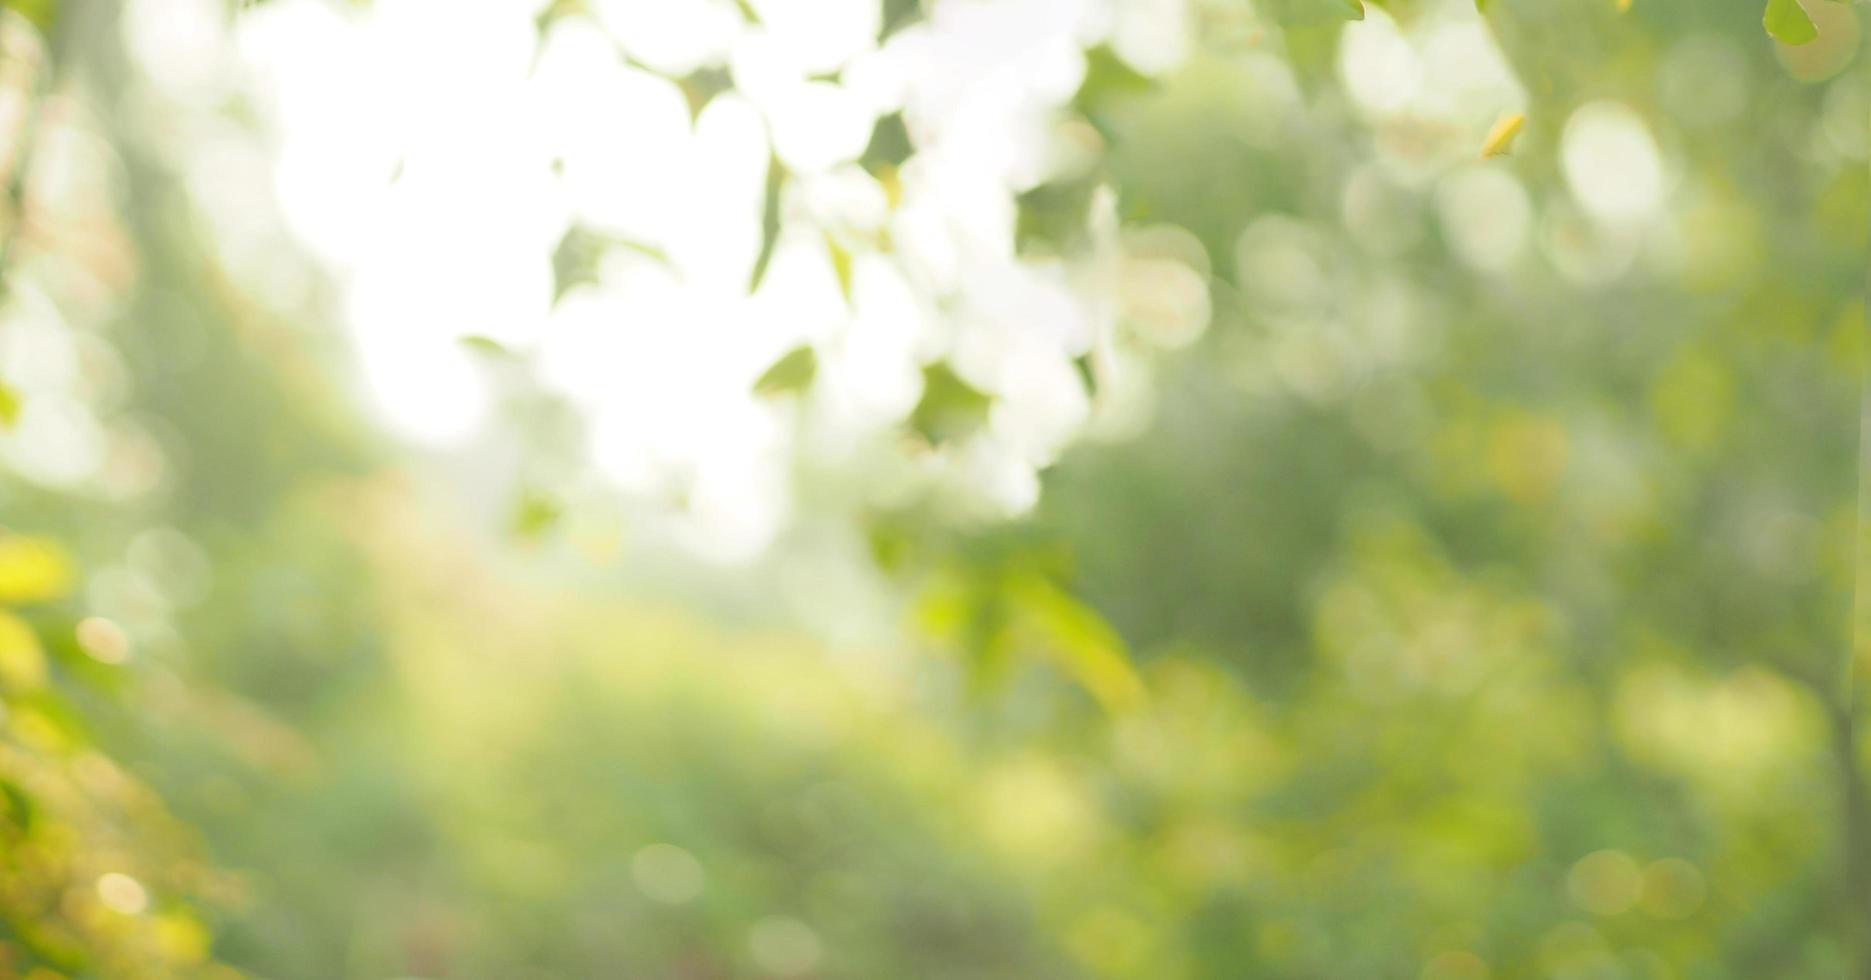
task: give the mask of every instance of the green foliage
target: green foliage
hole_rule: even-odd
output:
[[[697,119],[710,100],[715,96],[732,89],[732,79],[728,72],[719,68],[702,68],[676,81],[690,109],[691,122]]]
[[[1015,231],[1016,242],[1023,248],[1034,251],[1049,249],[1067,253],[1088,246],[1087,229],[1090,208],[1101,182],[1099,174],[1085,174],[1073,179],[1045,183],[1023,193],[1017,199],[1018,208]]]
[[[492,359],[505,360],[515,357],[514,352],[500,342],[488,337],[477,335],[468,335],[463,337],[459,341],[462,347],[478,355]]]
[[[900,112],[893,112],[880,117],[874,125],[871,137],[858,162],[875,176],[892,172],[909,158],[914,148]]]
[[[508,526],[509,533],[522,540],[537,540],[556,526],[563,516],[563,505],[549,494],[536,489],[527,489],[520,493],[514,504]]]
[[[1130,66],[1107,45],[1098,45],[1086,51],[1084,78],[1074,100],[1074,108],[1091,115],[1116,100],[1148,91],[1154,87],[1152,80]]]
[[[162,978],[231,976],[207,962],[209,937],[195,907],[214,879],[198,863],[191,840],[150,790],[99,751],[79,705],[107,695],[107,687],[92,680],[101,651],[84,649],[85,632],[116,627],[78,626],[79,643],[58,638],[74,628],[64,608],[74,576],[64,549],[48,539],[0,536],[0,706],[5,707],[0,736],[0,971],[10,976],[97,976]]]
[[[909,419],[910,428],[931,446],[937,446],[969,436],[985,424],[993,398],[962,379],[946,362],[936,362],[923,368],[923,391]]]
[[[1362,0],[1276,0],[1268,6],[1272,19],[1283,26],[1304,28],[1364,19],[1365,13]]]
[[[754,383],[753,389],[756,394],[767,397],[801,393],[809,388],[817,373],[818,359],[815,349],[809,345],[801,345],[785,354],[764,372]]]
[[[1806,44],[1817,38],[1818,34],[1816,27],[1797,0],[1769,0],[1763,18],[1763,25],[1768,34],[1777,40],[1790,45]]]
[[[827,232],[824,236],[824,240],[841,296],[849,306],[853,301],[853,268],[854,258],[851,250],[847,248],[831,233]]]
[[[660,263],[667,263],[668,257],[659,248],[575,225],[567,230],[556,247],[552,259],[554,278],[554,299],[559,299],[576,286],[595,283],[602,258],[612,249],[619,249],[646,257]]]
[[[18,13],[30,24],[41,33],[49,34],[56,25],[62,0],[14,0],[5,5],[5,9]]]
[[[1008,977],[1842,977],[1865,971],[1862,700],[1836,683],[1847,639],[1862,350],[1865,169],[1841,136],[1847,89],[1796,85],[1778,72],[1752,24],[1673,6],[1486,4],[1531,103],[1511,156],[1467,165],[1525,195],[1529,228],[1518,264],[1478,264],[1456,239],[1458,184],[1424,177],[1410,121],[1361,119],[1337,77],[1336,36],[1358,2],[1268,4],[1280,33],[1246,57],[1205,49],[1170,77],[1146,80],[1108,47],[1093,48],[1074,107],[1107,141],[1094,168],[1021,195],[1016,234],[1027,255],[1081,251],[1096,189],[1199,240],[1215,323],[1182,354],[1072,368],[1100,402],[1144,393],[1132,430],[1048,459],[1033,513],[987,520],[893,470],[874,477],[901,506],[853,531],[829,518],[856,490],[800,491],[806,516],[768,568],[706,569],[656,552],[656,523],[592,508],[590,487],[497,460],[521,491],[465,505],[428,488],[472,472],[390,458],[336,394],[316,331],[280,327],[230,289],[128,120],[114,122],[144,279],[114,324],[81,324],[87,382],[163,447],[160,489],[126,498],[1,480],[0,654],[0,976],[142,977],[629,976]],[[1666,220],[1635,245],[1579,218],[1559,139],[1574,108],[1605,97],[1643,108],[1670,160]],[[937,359],[900,424],[941,456],[964,457],[1007,406]],[[1674,46],[1693,35],[1736,53],[1741,108],[1717,126],[1654,110]],[[827,344],[783,354],[751,387],[810,416]],[[592,280],[609,249],[656,250],[575,227],[552,256],[559,293]],[[915,148],[901,115],[879,119],[861,162],[886,188]],[[753,290],[777,248],[790,175],[769,159]],[[828,228],[823,240],[846,303],[862,244]],[[1800,6],[1774,0],[1764,22],[1787,45],[1817,32]],[[1449,144],[1505,151],[1517,130],[1481,121]],[[836,636],[833,645],[789,637],[785,601]],[[707,70],[680,81],[695,112],[730,80]],[[876,569],[824,571],[826,553],[866,548]],[[0,421],[17,421],[31,385],[0,389]],[[106,600],[147,616],[130,627],[92,619]],[[882,31],[899,30],[923,5],[890,2]],[[473,336],[464,346],[499,362],[519,353]],[[487,540],[492,527],[529,546],[519,558]],[[87,281],[40,252],[48,281]],[[207,586],[182,590],[191,546]]]
[[[886,40],[897,31],[921,18],[923,7],[922,0],[883,0],[883,8],[880,22],[879,41]]]
[[[761,224],[761,243],[750,276],[748,288],[749,292],[757,290],[764,277],[778,243],[781,226],[782,197],[787,179],[787,171],[776,155],[771,155],[769,161],[764,185]]]

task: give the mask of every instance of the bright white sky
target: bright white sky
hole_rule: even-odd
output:
[[[373,399],[389,427],[414,442],[445,449],[471,445],[492,410],[486,376],[459,338],[481,334],[534,356],[543,380],[586,411],[591,463],[622,492],[656,495],[683,481],[698,548],[726,559],[756,553],[784,522],[795,407],[755,398],[751,382],[782,353],[809,340],[821,355],[812,416],[834,446],[880,437],[915,405],[922,365],[940,356],[997,399],[990,430],[940,458],[950,477],[1010,512],[1031,505],[1041,468],[1084,426],[1092,409],[1071,360],[1108,336],[1119,315],[1171,319],[1157,336],[1185,344],[1208,320],[1206,285],[1195,269],[1159,258],[1139,266],[1109,248],[1087,265],[1023,259],[1014,252],[1015,196],[1083,158],[1062,110],[1082,81],[1087,46],[1103,42],[1144,73],[1168,72],[1188,55],[1192,0],[945,0],[879,47],[879,0],[751,0],[762,25],[747,24],[730,0],[590,0],[593,17],[564,18],[536,45],[537,0],[377,0],[363,8],[317,0],[270,0],[227,21],[221,0],[134,0],[125,35],[159,97],[179,111],[178,147],[233,263],[284,293],[294,285],[269,254],[259,215],[272,210],[342,287],[341,308]],[[1377,123],[1404,115],[1443,119],[1480,132],[1523,98],[1466,0],[1404,33],[1378,9],[1346,30],[1341,71],[1356,108]],[[1626,225],[1657,210],[1668,184],[1654,139],[1630,109],[1599,103],[1566,127],[1565,174],[1589,216]],[[1534,232],[1535,212],[1514,176],[1453,161],[1385,160],[1382,180],[1405,185],[1440,180],[1436,205],[1458,251],[1482,268],[1510,266]],[[617,249],[592,283],[553,303],[552,250],[573,223],[659,249],[669,262]],[[902,171],[898,205],[856,162],[879,115],[902,111],[918,151]],[[759,245],[764,176],[770,151],[791,170],[779,248],[757,293],[745,290]],[[736,84],[693,119],[674,83],[621,57],[675,77],[705,66],[726,68]],[[260,107],[267,141],[257,147],[215,114],[230,92],[246,92]],[[828,233],[855,253],[852,301],[844,300],[826,243]],[[887,232],[893,251],[866,248]]]
[[[946,2],[880,49],[878,0],[754,0],[762,26],[749,25],[729,0],[597,0],[591,17],[560,20],[535,51],[536,0],[380,0],[361,10],[315,0],[275,0],[242,13],[229,33],[217,0],[148,0],[132,4],[126,38],[163,96],[206,109],[232,87],[257,94],[269,134],[269,194],[285,224],[343,285],[342,309],[374,401],[393,430],[424,445],[458,448],[480,433],[491,404],[486,378],[459,338],[478,333],[535,356],[544,381],[585,408],[593,464],[622,490],[651,493],[681,478],[705,549],[726,556],[757,550],[784,518],[790,408],[756,399],[751,382],[782,353],[809,340],[821,354],[816,420],[855,441],[885,431],[915,405],[922,364],[942,355],[999,400],[992,429],[949,462],[1007,509],[1031,503],[1035,476],[1090,409],[1070,362],[1111,322],[1110,304],[1081,286],[1082,272],[1014,256],[1014,194],[1050,177],[1070,154],[1058,134],[1062,107],[1080,84],[1085,47],[1116,32],[1118,50],[1148,71],[1173,66],[1186,42],[1182,0],[1011,0]],[[668,262],[621,250],[603,264],[598,281],[552,303],[554,245],[574,223],[661,250]],[[902,172],[899,207],[856,162],[879,115],[902,111],[920,152]],[[779,247],[758,292],[745,290],[759,246],[765,170],[770,151],[792,172]],[[672,76],[721,66],[736,83],[692,120],[677,85],[620,57]],[[216,184],[240,168],[225,140],[191,139],[189,153],[218,164]],[[830,233],[854,253],[852,300],[843,297],[824,238]],[[235,238],[250,231],[250,193],[221,219]],[[894,253],[864,247],[887,231]]]

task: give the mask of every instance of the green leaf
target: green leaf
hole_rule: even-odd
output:
[[[1285,27],[1302,27],[1338,24],[1347,21],[1362,21],[1365,16],[1364,6],[1361,0],[1273,0],[1268,7],[1268,12],[1274,21]]]
[[[763,279],[776,247],[781,227],[781,195],[786,177],[785,168],[776,155],[770,155],[768,170],[765,185],[762,219],[762,241],[751,273],[748,289],[750,293],[756,291]]]
[[[1057,250],[1070,250],[1084,244],[1088,230],[1091,205],[1099,183],[1099,175],[1094,173],[1067,180],[1041,184],[1017,195],[1015,241],[1022,250],[1041,244]]]
[[[536,539],[556,525],[563,515],[563,509],[559,502],[543,492],[532,489],[522,491],[515,502],[508,524],[511,533],[523,539]]]
[[[885,40],[897,31],[921,18],[921,3],[917,0],[883,0],[883,7],[878,38],[879,42]]]
[[[17,422],[22,406],[20,397],[16,389],[0,381],[0,428],[10,428]]]
[[[899,523],[887,520],[877,520],[869,523],[866,528],[866,537],[872,559],[879,568],[885,572],[894,574],[902,571],[908,567],[916,549],[916,541],[910,531]]]
[[[43,35],[49,33],[56,19],[61,0],[10,0],[1,6],[12,9],[18,13]]]
[[[1100,388],[1097,366],[1092,353],[1088,352],[1075,358],[1072,363],[1088,395],[1094,398],[1098,395]]]
[[[701,112],[713,97],[734,87],[732,78],[725,69],[717,67],[706,67],[696,71],[676,82],[688,106],[692,123],[698,118]]]
[[[1073,100],[1074,107],[1089,116],[1114,96],[1133,95],[1151,90],[1155,85],[1154,80],[1139,72],[1121,58],[1107,45],[1102,44],[1085,51],[1085,73],[1079,89]]]
[[[601,237],[579,226],[572,226],[564,235],[555,250],[552,259],[554,275],[554,301],[558,299],[577,285],[595,282],[597,265],[603,250]]]
[[[817,354],[810,345],[801,345],[785,354],[765,371],[754,383],[753,392],[763,397],[776,397],[805,390],[815,378],[817,369]]]
[[[946,363],[940,362],[923,368],[924,387],[922,395],[909,419],[911,428],[932,446],[969,436],[985,424],[992,401],[992,397],[970,385],[956,374]]]
[[[568,229],[555,249],[553,259],[555,302],[567,292],[578,285],[597,282],[598,267],[606,253],[612,249],[621,249],[639,254],[663,264],[669,263],[667,254],[654,245],[614,236],[575,224]]]
[[[588,12],[581,0],[551,0],[534,16],[534,27],[536,32],[542,36],[558,20]],[[248,6],[258,5],[249,2]]]
[[[4,800],[6,816],[15,825],[23,830],[31,830],[38,812],[32,797],[18,784],[12,780],[0,779],[0,800]]]
[[[457,341],[466,349],[475,354],[495,359],[508,360],[517,357],[514,352],[499,342],[483,335],[464,335]]]
[[[1769,35],[1782,43],[1790,45],[1803,45],[1815,39],[1818,33],[1814,23],[1796,0],[1769,0],[1763,16],[1763,26]]]
[[[849,306],[853,301],[853,255],[828,233],[824,237],[834,271],[842,296]]]
[[[859,160],[860,165],[874,175],[886,168],[900,167],[915,151],[900,111],[879,117],[875,124],[869,141]]]
[[[1043,650],[1108,710],[1117,711],[1137,705],[1145,696],[1145,687],[1132,665],[1130,655],[1121,637],[1097,611],[1040,575],[1027,574],[1016,577],[1008,587],[1026,625],[1033,629]]]

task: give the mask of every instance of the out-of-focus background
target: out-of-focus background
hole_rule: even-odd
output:
[[[1871,766],[1850,681],[1871,108],[1857,6],[1780,0],[1744,0],[690,0],[10,0],[0,25],[0,978],[1321,978],[1734,980],[1871,978]]]

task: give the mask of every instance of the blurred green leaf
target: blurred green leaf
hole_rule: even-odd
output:
[[[583,0],[551,0],[543,6],[533,20],[536,32],[543,34],[555,21],[574,15],[588,13],[588,9]],[[247,5],[257,5],[257,0]]]
[[[60,0],[11,0],[3,6],[18,13],[43,34],[49,33],[57,18],[60,6]]]
[[[824,238],[841,295],[849,307],[853,300],[853,255],[830,234],[826,233]]]
[[[3,382],[0,382],[0,428],[9,428],[17,422],[22,406],[20,397],[17,390]]]
[[[510,533],[522,539],[536,539],[557,526],[563,515],[563,508],[557,499],[538,489],[529,488],[522,491],[515,500],[508,523]]]
[[[494,339],[481,335],[463,335],[458,341],[462,347],[475,354],[496,359],[513,359],[518,356],[509,348]]]
[[[781,227],[781,197],[787,174],[785,168],[776,155],[770,155],[764,189],[761,227],[762,231],[761,243],[751,273],[748,288],[750,293],[758,290],[776,248]]]
[[[23,830],[31,830],[34,825],[37,812],[37,808],[31,796],[15,781],[8,779],[0,779],[0,798],[5,804],[5,814],[8,821]]]
[[[1151,91],[1156,84],[1151,78],[1139,72],[1115,53],[1109,46],[1101,44],[1086,51],[1084,77],[1071,105],[1108,139],[1113,135],[1104,114],[1114,101]]]
[[[1789,45],[1802,45],[1810,42],[1818,36],[1817,29],[1810,17],[1796,0],[1769,0],[1763,16],[1763,25],[1767,33],[1776,40]]]
[[[893,112],[879,117],[875,124],[869,141],[859,160],[860,165],[875,175],[885,168],[899,167],[912,155],[914,148],[900,112]]]
[[[1286,27],[1305,27],[1363,20],[1365,15],[1362,0],[1273,0],[1267,6],[1267,11],[1276,22]]]
[[[1144,698],[1145,688],[1131,664],[1129,653],[1117,632],[1095,610],[1045,578],[1029,574],[1015,577],[1008,587],[1025,622],[1036,631],[1045,653],[1051,657],[1108,710],[1121,711],[1137,706]]]
[[[920,19],[922,14],[920,0],[883,0],[883,5],[878,40],[883,42],[896,32]]]
[[[606,254],[614,249],[635,253],[662,264],[670,262],[667,253],[655,245],[611,235],[580,225],[574,225],[565,232],[553,253],[554,291],[555,302],[577,285],[596,283],[600,266]]]
[[[978,390],[959,377],[946,362],[938,362],[923,368],[923,392],[910,417],[910,427],[931,445],[938,445],[971,435],[985,424],[992,401],[991,396]]]
[[[1089,351],[1073,359],[1073,366],[1081,381],[1088,395],[1095,397],[1100,393],[1100,388],[1097,368],[1093,354]]]
[[[678,80],[677,84],[684,97],[689,110],[691,122],[695,121],[709,102],[717,95],[733,89],[733,78],[724,68],[710,66],[702,68]]]
[[[1017,206],[1015,236],[1018,244],[1025,249],[1039,244],[1049,246],[1054,250],[1068,251],[1087,241],[1091,205],[1099,185],[1097,176],[1088,174],[1072,179],[1044,183],[1022,193],[1016,199]]]
[[[816,351],[809,345],[802,345],[789,351],[763,372],[753,385],[755,394],[765,397],[774,397],[801,392],[808,388],[816,376],[818,361]]]
[[[916,542],[914,536],[898,522],[883,518],[870,520],[865,526],[866,538],[872,559],[881,570],[888,573],[897,573],[906,570],[916,550]]]

